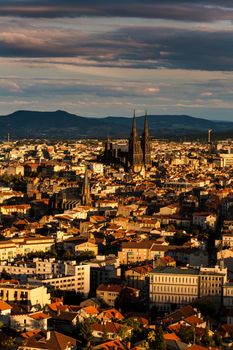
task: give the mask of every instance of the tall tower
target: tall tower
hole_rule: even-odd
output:
[[[132,130],[129,139],[128,162],[129,160],[130,168],[135,172],[140,172],[142,168],[143,164],[143,155],[139,138],[136,125],[136,119],[135,110],[134,112],[132,128]]]
[[[88,171],[86,167],[85,173],[83,185],[82,190],[82,205],[90,205],[91,203],[90,187],[88,175]]]
[[[141,145],[142,150],[143,154],[143,160],[145,167],[146,168],[150,168],[152,164],[151,157],[151,149],[149,131],[147,117],[147,110],[145,113],[144,125],[144,129],[142,134]]]
[[[113,152],[112,148],[112,144],[109,138],[110,137],[108,137],[105,143],[104,156],[104,162],[108,164],[109,163],[111,163],[113,155],[112,152]]]

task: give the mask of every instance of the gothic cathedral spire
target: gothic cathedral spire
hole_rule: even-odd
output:
[[[141,147],[136,125],[136,119],[135,110],[134,112],[132,127],[132,130],[129,139],[129,148],[128,155],[130,167],[134,172],[138,172],[142,170],[141,169],[143,165],[143,155]]]
[[[145,111],[144,125],[144,129],[142,135],[141,142],[141,146],[143,154],[143,160],[145,167],[146,168],[150,168],[152,163],[151,160],[151,151],[150,140],[148,124],[147,115],[147,111]]]
[[[89,182],[88,171],[86,167],[85,173],[83,185],[82,190],[82,205],[90,205],[91,203],[90,186]]]

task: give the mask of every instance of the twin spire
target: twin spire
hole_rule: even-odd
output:
[[[150,141],[148,124],[147,117],[147,111],[145,111],[144,128],[142,135],[141,142],[139,138],[136,125],[136,114],[134,109],[133,118],[132,129],[131,134],[129,140],[129,147],[128,158],[131,169],[136,172],[140,171],[140,169],[144,166],[147,168],[151,167],[151,154]]]

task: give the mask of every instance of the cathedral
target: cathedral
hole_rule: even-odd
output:
[[[119,164],[124,166],[126,170],[131,171],[135,173],[139,173],[150,168],[152,164],[151,157],[151,151],[149,131],[147,117],[147,113],[145,113],[144,123],[144,127],[143,132],[141,138],[139,137],[136,124],[136,116],[134,111],[132,127],[128,143],[128,150],[124,150],[117,145],[110,142],[109,138],[105,144],[104,158],[104,162],[108,164]]]

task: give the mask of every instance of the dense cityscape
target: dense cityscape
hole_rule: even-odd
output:
[[[132,349],[136,350],[157,349],[188,349],[192,350],[232,348],[233,340],[233,185],[232,181],[233,145],[231,140],[213,142],[210,129],[205,142],[175,142],[151,138],[146,114],[142,136],[137,131],[137,119],[134,114],[128,140],[94,140],[61,141],[37,140],[7,140],[0,143],[0,210],[1,214],[0,239],[0,327],[0,348],[25,350],[44,349],[74,350],[79,349]]]
[[[233,0],[0,0],[0,350],[233,350],[233,44]]]

